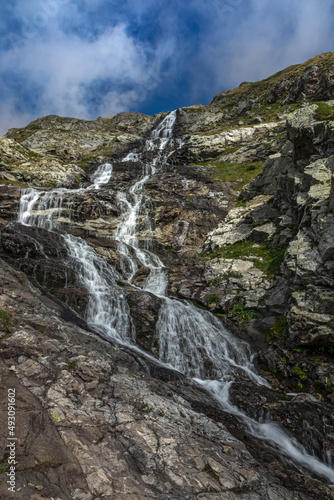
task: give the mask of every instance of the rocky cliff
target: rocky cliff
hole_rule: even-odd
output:
[[[22,187],[86,187],[96,166],[106,161],[113,162],[113,178],[97,192],[86,190],[64,200],[60,217],[63,230],[85,239],[105,260],[120,269],[122,264],[113,236],[121,215],[116,193],[141,176],[141,162],[123,160],[125,154],[143,152],[143,141],[164,115],[149,116],[125,113],[91,122],[54,116],[38,119],[22,129],[13,129],[0,139],[0,206],[1,295],[0,300],[2,406],[1,433],[2,454],[0,491],[3,498],[12,498],[6,487],[7,388],[17,389],[17,496],[25,500],[47,498],[87,500],[128,498],[195,499],[285,499],[334,498],[333,493],[320,476],[312,479],[302,475],[263,442],[251,436],[241,421],[222,411],[217,402],[192,380],[141,356],[135,351],[114,346],[94,334],[83,319],[88,300],[87,291],[77,280],[73,269],[68,267],[60,235],[16,223]],[[261,82],[243,84],[236,89],[218,94],[208,106],[196,105],[178,110],[175,131],[183,146],[171,155],[169,164],[149,179],[144,189],[153,225],[155,251],[169,271],[169,295],[193,301],[197,306],[213,311],[238,339],[250,342],[260,372],[271,383],[272,389],[242,379],[231,385],[230,400],[253,419],[281,421],[309,452],[329,464],[333,460],[334,370],[333,363],[334,341],[334,150],[334,54],[328,53],[281,72]],[[156,357],[160,347],[154,334],[160,305],[157,296],[139,289],[149,271],[142,265],[130,286],[123,284],[140,348]],[[139,243],[145,246],[147,232],[143,216],[137,229]]]

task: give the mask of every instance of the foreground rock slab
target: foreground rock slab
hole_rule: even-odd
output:
[[[130,355],[88,332],[61,319],[62,309],[29,284],[24,275],[1,261],[0,273],[1,289],[0,308],[3,312],[0,367],[1,385],[1,417],[0,437],[2,453],[0,494],[1,498],[78,500],[117,499],[196,499],[307,499],[313,496],[297,494],[281,486],[273,476],[269,481],[264,470],[252,457],[244,445],[231,435],[223,425],[192,409],[190,404],[173,390],[171,385],[151,378]],[[16,494],[8,492],[5,477],[8,453],[6,443],[8,435],[7,422],[7,388],[16,389]],[[315,488],[320,490],[323,498],[333,498],[329,490],[315,480]]]

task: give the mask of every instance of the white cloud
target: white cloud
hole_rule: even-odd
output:
[[[332,14],[333,0],[321,0],[321,8],[316,0],[227,0],[190,0],[187,4],[171,0],[169,5],[153,0],[125,0],[121,5],[115,0],[80,0],[14,0],[8,6],[23,23],[19,32],[21,44],[1,56],[1,74],[21,75],[21,87],[25,84],[28,90],[24,93],[21,89],[15,94],[13,83],[2,83],[2,112],[0,118],[0,134],[13,126],[22,126],[38,116],[53,114],[93,119],[98,115],[107,116],[122,111],[137,110],[149,94],[153,99],[160,86],[159,100],[176,101],[180,106],[212,98],[215,93],[246,80],[259,80],[289,65],[303,62],[316,54],[332,49],[333,18]],[[22,99],[33,101],[32,87],[40,89],[34,113],[16,111],[15,104],[20,99],[20,109],[34,109],[23,104]],[[48,9],[50,14],[39,28],[36,24],[38,15]],[[97,99],[86,98],[88,88]]]
[[[19,128],[24,126],[35,118],[29,113],[20,112],[16,111],[14,106],[12,102],[1,102],[0,125],[0,135],[4,135],[9,128]]]
[[[332,14],[333,4],[332,0],[322,0],[320,9],[319,2],[312,0],[288,0],[282,0],[278,2],[265,2],[261,0],[252,0],[251,8],[247,16],[237,23],[234,32],[227,45],[223,48],[219,46],[212,56],[218,61],[216,74],[218,79],[236,84],[245,80],[252,81],[267,77],[273,73],[290,65],[300,63],[322,52],[332,50],[332,29],[333,19]],[[218,55],[219,51],[223,52],[220,65]]]
[[[109,116],[120,111],[126,111],[145,98],[147,93],[159,84],[159,70],[162,59],[168,56],[170,50],[158,49],[153,57],[148,47],[137,42],[128,35],[124,25],[109,29],[94,39],[85,40],[73,34],[66,35],[56,26],[50,30],[48,40],[42,42],[39,36],[29,39],[19,51],[10,51],[2,59],[2,71],[6,72],[16,68],[30,82],[36,82],[43,88],[38,107],[38,115],[55,114],[91,119],[97,117],[91,115],[89,105],[84,99],[87,88],[102,81],[110,81],[115,83],[104,96],[98,96],[102,102],[95,113]],[[15,95],[11,95],[13,102],[8,101],[6,117],[4,113],[0,119],[3,132],[10,127],[17,126],[18,115],[14,112],[11,120],[9,110],[14,108]],[[125,86],[134,90],[121,90]],[[24,120],[29,115],[25,113]]]

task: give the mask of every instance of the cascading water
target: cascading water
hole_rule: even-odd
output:
[[[334,471],[315,457],[308,454],[296,440],[291,438],[274,422],[260,423],[250,418],[229,402],[229,387],[235,378],[253,379],[257,384],[270,385],[255,371],[249,346],[233,337],[212,313],[197,309],[192,303],[167,297],[168,275],[167,270],[158,256],[153,253],[152,238],[153,233],[148,210],[148,198],[142,194],[145,183],[166,165],[172,152],[183,144],[179,139],[173,139],[173,129],[176,119],[176,110],[167,115],[153,131],[146,142],[142,153],[130,153],[122,161],[143,162],[142,176],[126,191],[118,192],[117,201],[122,213],[121,221],[116,230],[114,236],[121,259],[121,276],[110,266],[82,239],[64,233],[63,238],[70,259],[74,265],[80,280],[89,291],[89,301],[86,313],[86,320],[93,329],[116,342],[125,344],[134,343],[135,339],[129,308],[122,290],[116,283],[120,278],[131,284],[138,269],[143,266],[149,270],[149,275],[140,288],[161,298],[162,305],[156,327],[156,333],[160,348],[160,361],[193,378],[219,401],[224,410],[241,418],[254,436],[271,444],[290,460],[299,465],[303,470],[308,469],[334,482]],[[92,183],[88,188],[75,190],[57,189],[47,191],[23,190],[18,221],[26,225],[40,227],[50,231],[60,230],[64,211],[63,200],[85,191],[96,190],[108,182],[112,174],[112,165],[106,164],[100,166],[91,178]],[[154,156],[153,160],[143,161],[147,152]],[[210,366],[210,380],[208,380],[207,362]],[[139,238],[139,225],[141,239],[144,231],[144,244]],[[139,348],[134,346],[135,351],[141,352]]]
[[[116,271],[105,262],[83,239],[63,233],[62,238],[67,249],[69,258],[76,271],[80,281],[87,288],[89,299],[85,319],[90,326],[101,334],[117,341],[134,341],[134,330],[132,325],[129,307],[123,293],[122,288],[118,286],[116,280],[121,278]],[[94,182],[87,189],[56,189],[48,191],[38,191],[34,189],[24,189],[21,197],[18,221],[25,225],[38,227],[51,231],[60,230],[65,210],[62,209],[64,200],[76,194],[95,189],[99,189],[101,185],[108,183],[112,174],[112,165],[107,163],[100,166],[90,179]]]

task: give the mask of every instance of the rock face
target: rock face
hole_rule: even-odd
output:
[[[90,333],[61,319],[62,312],[59,307],[24,280],[25,276],[1,262],[2,293],[0,307],[8,312],[10,324],[2,329],[0,374],[2,382],[2,401],[7,401],[7,388],[16,389],[16,424],[18,471],[16,483],[17,495],[23,499],[35,499],[34,492],[39,491],[41,498],[84,499],[104,498],[108,499],[134,498],[171,499],[182,498],[239,499],[251,496],[255,499],[269,498],[294,499],[299,497],[293,487],[285,488],[273,477],[268,481],[271,472],[258,465],[242,443],[233,437],[222,424],[191,408],[206,399],[206,407],[214,411],[216,404],[209,401],[200,388],[193,384],[191,395],[192,404],[186,400],[190,394],[185,381],[177,384],[159,382],[147,374],[131,356]],[[325,498],[333,498],[320,482],[315,481],[312,485],[313,492]],[[2,449],[6,450],[7,421],[4,407],[1,422]],[[1,483],[0,490],[2,498],[7,498],[7,485]],[[306,493],[302,498],[311,498]]]
[[[240,324],[256,316],[246,327],[252,336],[252,324],[265,333],[268,343],[273,342],[281,355],[268,366],[284,378],[295,373],[295,387],[313,387],[313,392],[325,392],[330,398],[332,383],[330,378],[332,363],[323,353],[332,354],[334,327],[333,304],[333,210],[332,206],[333,186],[333,168],[331,122],[317,119],[317,105],[307,105],[287,117],[287,141],[278,154],[272,155],[265,161],[262,174],[242,190],[241,199],[245,201],[244,206],[232,209],[219,227],[209,234],[202,248],[207,255],[205,277],[211,288],[206,288],[205,294],[215,294],[217,298],[213,307],[224,313],[231,314]],[[315,362],[324,367],[327,378],[318,377]],[[329,101],[327,105],[330,110],[333,102]],[[284,384],[281,378],[279,385],[283,388]],[[269,361],[265,354],[261,359]]]
[[[280,455],[249,434],[245,424],[225,412],[197,383],[154,362],[160,347],[154,334],[162,299],[140,288],[149,274],[146,266],[137,269],[131,285],[121,279],[118,284],[126,296],[139,345],[148,356],[126,348],[121,350],[90,331],[84,319],[89,296],[70,263],[60,234],[16,223],[22,187],[86,187],[97,166],[107,160],[113,163],[113,177],[97,191],[80,189],[70,197],[65,196],[60,207],[59,228],[86,240],[104,260],[119,270],[124,266],[113,235],[122,217],[117,195],[142,176],[142,164],[135,159],[153,126],[161,122],[164,113],[151,117],[140,114],[124,113],[90,122],[54,116],[39,119],[22,129],[13,129],[0,139],[0,308],[2,401],[6,402],[8,386],[17,389],[17,495],[24,500],[45,498],[87,500],[132,498],[177,499],[284,499],[333,498],[333,492],[319,479],[307,479],[285,463]],[[152,176],[143,188],[153,235],[153,248],[168,270],[170,296],[189,300],[216,313],[237,337],[251,343],[260,373],[272,384],[272,390],[249,381],[232,383],[230,400],[254,420],[272,419],[283,423],[312,455],[333,462],[334,369],[332,359],[334,348],[334,145],[333,56],[330,52],[303,65],[292,67],[262,82],[248,83],[217,95],[209,106],[196,105],[178,110],[174,131],[183,144],[170,158],[170,164]],[[136,236],[142,248],[149,243],[147,220],[140,213]],[[7,437],[6,408],[4,404],[0,438],[4,449]],[[4,451],[0,476],[5,477],[7,455]],[[0,497],[7,498],[7,487],[2,479]],[[121,161],[130,150],[134,155],[130,161]]]
[[[56,157],[51,155],[46,156],[31,148],[28,148],[7,137],[0,137],[0,155],[1,167],[0,177],[4,180],[10,183],[14,182],[28,185],[30,183],[48,187],[59,185],[73,185],[81,180],[83,173],[82,169],[77,165],[73,163],[61,161]]]

